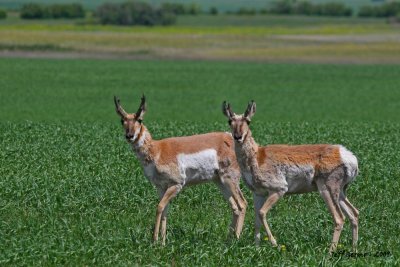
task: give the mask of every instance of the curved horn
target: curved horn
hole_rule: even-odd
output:
[[[138,120],[142,120],[144,115],[146,111],[146,99],[144,93],[141,98],[141,102],[139,107],[136,113],[136,117]]]
[[[222,110],[223,114],[229,118],[231,118],[234,114],[234,113],[231,109],[231,108],[230,104],[225,101],[224,101],[222,105]]]
[[[127,115],[127,114],[121,106],[120,104],[120,100],[115,96],[114,97],[114,101],[116,109],[117,114],[118,114],[123,117],[126,117]]]
[[[244,114],[244,117],[248,119],[249,120],[250,120],[252,116],[253,116],[256,111],[256,102],[255,104],[254,100],[251,100],[248,104],[248,106]]]

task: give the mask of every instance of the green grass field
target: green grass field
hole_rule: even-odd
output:
[[[116,119],[112,99],[114,94],[118,95],[128,110],[136,111],[142,91],[147,95],[149,112],[146,117],[151,121],[175,120],[180,121],[225,121],[219,112],[223,99],[232,102],[233,106],[241,111],[245,109],[247,102],[252,99],[258,102],[258,119],[271,122],[310,121],[316,122],[353,121],[367,122],[374,121],[399,121],[398,111],[400,107],[400,65],[340,65],[240,63],[225,62],[155,61],[81,60],[48,60],[2,59],[0,63],[0,72],[3,76],[0,80],[0,120],[17,122],[23,120],[56,122],[65,121],[111,122]]]
[[[332,266],[399,265],[398,222],[400,218],[398,192],[400,178],[398,149],[400,142],[398,109],[400,104],[399,65],[327,65],[207,62],[85,60],[35,60],[2,58],[0,62],[0,252],[0,265],[129,265],[228,266],[313,265]],[[126,110],[136,111],[142,91],[148,96],[148,109],[145,122],[155,138],[228,130],[228,125],[220,110],[221,102],[226,99],[233,103],[234,110],[243,111],[249,98],[256,100],[258,109],[251,125],[255,138],[260,144],[341,143],[353,151],[360,160],[360,174],[348,191],[349,198],[360,211],[359,257],[344,254],[329,257],[327,252],[333,229],[333,223],[323,201],[317,193],[283,198],[269,214],[270,225],[280,245],[286,245],[286,251],[275,250],[266,240],[258,249],[253,242],[253,210],[249,207],[242,238],[236,242],[225,242],[230,218],[229,208],[215,186],[208,184],[186,189],[173,202],[170,210],[166,248],[150,242],[157,200],[156,191],[144,177],[141,168],[124,139],[119,120],[114,110],[112,96],[118,94]],[[350,252],[351,232],[347,222],[341,238],[342,252]],[[242,183],[246,198],[252,206],[251,194]]]

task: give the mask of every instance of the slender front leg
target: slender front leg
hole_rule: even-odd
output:
[[[258,247],[260,245],[261,237],[260,231],[262,223],[260,216],[258,216],[260,210],[265,201],[266,197],[264,196],[260,196],[254,193],[253,194],[254,205],[255,215],[255,226],[254,224],[255,230],[255,242]]]
[[[230,188],[235,202],[236,202],[239,212],[237,220],[235,227],[235,232],[236,238],[239,238],[241,234],[243,227],[246,212],[247,206],[247,202],[244,197],[238,185],[232,182],[230,182]]]
[[[167,189],[158,205],[156,213],[156,221],[154,231],[153,240],[158,242],[158,238],[160,227],[162,213],[163,213],[165,208],[169,203],[171,199],[175,197],[182,188],[182,186],[180,185],[176,185],[172,186]],[[165,223],[166,225],[166,220]]]
[[[258,215],[262,221],[265,229],[267,233],[268,237],[270,241],[273,246],[277,246],[277,243],[271,232],[266,219],[266,216],[268,212],[272,207],[279,199],[279,198],[283,195],[277,192],[273,192],[271,193],[270,193],[262,207],[259,211],[259,213]]]
[[[164,208],[163,214],[162,212],[161,225],[161,230],[162,244],[164,247],[166,240],[166,230],[167,220],[167,216],[169,204]]]

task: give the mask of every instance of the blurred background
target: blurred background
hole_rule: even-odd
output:
[[[213,59],[275,61],[350,63],[378,63],[397,62],[399,56],[396,35],[400,21],[400,3],[396,1],[365,0],[343,1],[308,0],[244,1],[227,0],[215,1],[104,1],[100,0],[68,1],[54,1],[46,0],[28,1],[22,0],[8,1],[0,0],[0,23],[2,32],[1,46],[2,54],[14,51],[26,51],[49,52],[84,52],[86,57],[106,58],[110,57],[168,59]]]
[[[82,1],[18,0],[10,1],[0,0],[0,50],[1,120],[54,120],[56,115],[59,120],[113,120],[111,97],[117,93],[124,102],[129,101],[129,109],[135,109],[142,91],[148,96],[149,107],[155,106],[157,111],[148,113],[149,119],[204,120],[203,110],[209,111],[207,119],[220,119],[220,104],[225,98],[241,110],[251,98],[259,102],[260,118],[276,121],[350,120],[397,120],[399,71],[397,65],[400,61],[400,1],[362,0],[345,1],[305,0],[248,1],[232,0],[208,1],[116,1],[86,0]],[[24,113],[9,112],[16,107]]]

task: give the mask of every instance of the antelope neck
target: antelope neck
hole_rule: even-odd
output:
[[[151,150],[152,142],[152,138],[150,133],[144,125],[142,125],[141,128],[140,132],[138,136],[131,145],[132,145],[132,148],[137,155],[139,159],[144,161],[147,163],[152,160]]]
[[[243,143],[235,142],[235,149],[238,154],[239,157],[240,155],[240,158],[247,157],[245,158],[250,158],[255,157],[258,150],[258,146],[254,139],[253,138],[250,130],[249,130],[246,135],[243,141]]]

